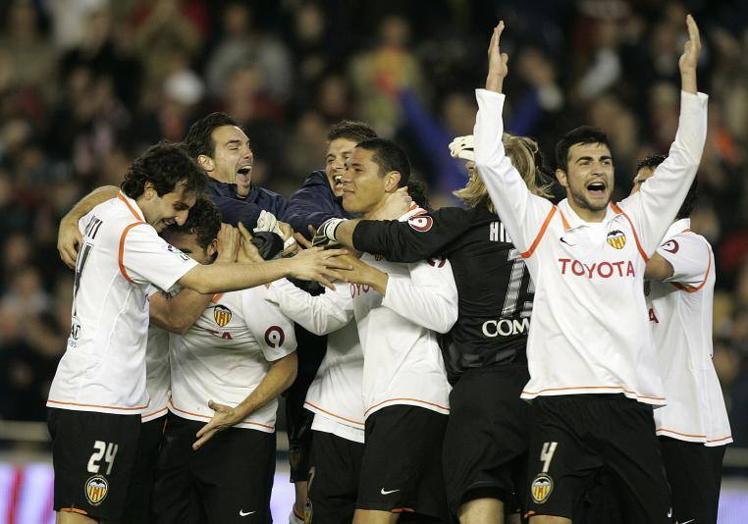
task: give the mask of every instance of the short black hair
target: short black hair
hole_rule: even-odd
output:
[[[207,183],[207,176],[197,163],[188,155],[184,147],[180,144],[162,142],[151,146],[142,154],[133,161],[128,170],[121,185],[122,191],[131,198],[136,199],[144,193],[146,182],[151,182],[159,196],[173,192],[178,183],[184,183],[184,192],[200,194],[204,191]]]
[[[426,210],[430,210],[430,204],[428,196],[428,190],[427,185],[420,181],[415,179],[411,179],[408,184],[408,193],[414,202],[420,207]]]
[[[196,159],[202,154],[213,158],[215,150],[215,144],[212,138],[212,133],[216,128],[226,126],[234,126],[241,127],[235,120],[225,113],[219,112],[214,112],[198,120],[191,125],[185,137],[184,142],[189,153],[192,157]]]
[[[588,144],[599,143],[610,147],[607,135],[601,129],[590,126],[580,126],[566,133],[557,143],[555,148],[556,164],[556,168],[568,171],[568,154],[571,147],[578,144]]]
[[[217,236],[221,226],[221,216],[220,212],[214,203],[206,197],[202,196],[196,200],[196,202],[189,212],[188,218],[182,226],[175,224],[168,226],[162,234],[165,236],[176,234],[196,234],[197,238],[197,242],[201,248],[206,249]]]
[[[377,138],[376,132],[367,124],[361,121],[343,120],[332,126],[327,135],[328,142],[341,138],[353,141],[357,144],[368,139]]]
[[[401,187],[408,185],[411,171],[410,163],[406,154],[403,149],[393,142],[389,140],[381,138],[372,138],[360,142],[356,147],[373,152],[372,160],[377,164],[384,173],[392,171],[396,171],[400,173],[401,177],[398,186]]]
[[[699,196],[698,179],[694,178],[692,183],[676,216],[676,220],[689,217],[694,209]],[[639,161],[636,166],[636,173],[645,168],[656,169],[661,163],[665,161],[667,157],[664,155],[656,154],[652,154]]]

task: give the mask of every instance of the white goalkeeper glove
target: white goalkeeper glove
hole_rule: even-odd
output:
[[[347,219],[335,218],[330,218],[321,224],[317,229],[312,241],[313,246],[332,247],[339,244],[335,235],[335,233],[339,225]]]
[[[470,161],[475,161],[474,146],[474,139],[473,135],[467,135],[465,136],[456,137],[449,145],[450,155],[455,158],[459,158]]]

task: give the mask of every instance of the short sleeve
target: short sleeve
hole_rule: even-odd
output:
[[[666,280],[666,282],[678,283],[690,286],[698,286],[706,279],[711,262],[711,251],[706,241],[701,237],[692,233],[683,233],[673,237],[659,246],[656,252],[671,264],[673,268],[673,275]]]
[[[283,314],[278,306],[265,300],[268,289],[264,286],[255,287],[242,291],[242,308],[245,321],[261,349],[266,360],[270,362],[280,359],[294,352],[297,348],[297,344],[293,322]]]
[[[123,232],[120,240],[118,257],[120,272],[128,281],[138,284],[151,284],[162,290],[169,290],[172,286],[198,263],[162,239],[151,226],[142,223],[129,226]]]

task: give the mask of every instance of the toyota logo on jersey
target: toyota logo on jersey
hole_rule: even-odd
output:
[[[282,328],[278,326],[270,326],[266,331],[264,335],[265,343],[270,347],[275,348],[281,346],[285,340],[285,334]]]

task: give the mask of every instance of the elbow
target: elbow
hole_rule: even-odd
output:
[[[455,324],[458,318],[458,312],[456,308],[450,308],[450,311],[446,312],[445,313],[437,324],[433,329],[436,332],[440,334],[447,334],[452,328]]]

